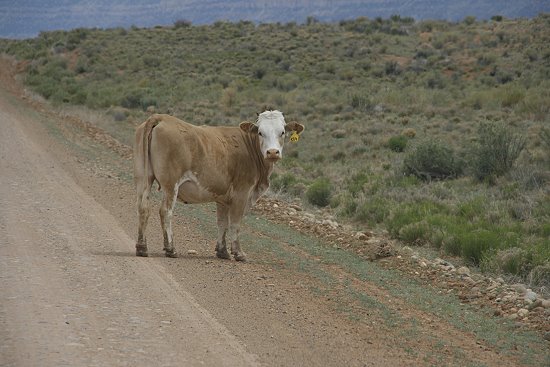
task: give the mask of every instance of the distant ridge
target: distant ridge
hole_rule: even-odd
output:
[[[114,2],[110,0],[20,0],[16,2],[0,0],[0,38],[24,38],[35,37],[40,31],[67,30],[80,27],[93,28],[129,27],[133,25],[140,27],[149,27],[157,25],[171,25],[177,20],[186,20],[196,24],[209,24],[220,20],[231,21],[249,20],[255,22],[296,22],[301,23],[312,17],[320,21],[331,22],[363,16],[371,18],[378,17],[387,18],[394,14],[419,20],[428,19],[439,19],[458,21],[472,15],[478,19],[487,19],[495,15],[501,15],[508,18],[533,17],[542,12],[550,12],[550,0],[375,0],[281,0],[277,1],[265,0],[122,0]]]

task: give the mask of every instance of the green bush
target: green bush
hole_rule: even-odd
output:
[[[405,157],[403,167],[403,173],[407,175],[412,175],[424,180],[429,181],[435,179],[441,179],[456,178],[462,174],[462,161],[456,158],[453,150],[439,142],[432,140],[427,140],[414,147]]]
[[[290,187],[298,182],[297,178],[291,173],[286,173],[282,175],[273,174],[271,177],[270,183],[273,190],[278,191],[282,191],[287,192]]]
[[[388,146],[392,151],[399,152],[403,152],[405,149],[407,145],[408,140],[406,136],[402,135],[392,136],[388,141]]]
[[[313,182],[308,188],[306,192],[306,197],[309,203],[321,207],[325,207],[330,203],[330,199],[332,191],[332,187],[328,179],[324,178],[320,178]]]
[[[472,164],[473,172],[476,178],[481,181],[500,176],[508,172],[517,158],[525,147],[525,140],[522,136],[515,134],[503,125],[492,122],[487,122],[480,125],[478,132],[478,141],[472,150]]]
[[[382,223],[386,219],[389,214],[389,203],[385,200],[381,198],[374,198],[372,199],[367,199],[362,203],[356,206],[355,211],[355,218],[360,221],[369,223],[374,224]]]
[[[345,181],[347,189],[347,190],[351,195],[355,197],[356,196],[361,192],[363,191],[363,188],[365,184],[369,181],[369,176],[365,173],[358,173],[353,175]]]

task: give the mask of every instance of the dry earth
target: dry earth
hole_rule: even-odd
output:
[[[184,256],[177,259],[163,258],[158,217],[153,215],[148,229],[151,258],[134,257],[136,219],[129,149],[100,129],[78,119],[56,115],[46,105],[28,99],[14,78],[15,64],[4,59],[0,67],[0,366],[235,366],[254,365],[277,366],[498,366],[543,365],[549,362],[548,345],[538,333],[529,332],[530,324],[514,324],[461,303],[451,288],[409,279],[410,266],[395,270],[405,260],[396,256],[381,264],[368,259],[394,253],[387,240],[368,232],[363,239],[347,234],[328,236],[313,229],[300,232],[281,214],[285,204],[265,200],[244,223],[242,244],[251,261],[244,263],[219,260],[214,256],[215,220],[212,206],[178,207],[174,227],[177,251]],[[359,240],[375,244],[366,255],[356,254]]]

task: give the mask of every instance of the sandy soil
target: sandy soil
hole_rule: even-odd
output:
[[[513,366],[520,364],[517,357],[502,354],[475,339],[470,332],[459,330],[446,320],[420,310],[372,283],[358,279],[338,268],[326,267],[336,278],[351,279],[348,286],[366,293],[405,320],[420,319],[418,341],[404,340],[399,325],[389,325],[379,314],[352,304],[353,314],[338,311],[344,301],[316,292],[317,280],[306,273],[262,258],[258,252],[247,264],[220,260],[214,256],[214,237],[204,234],[196,217],[178,214],[174,224],[177,251],[184,256],[177,259],[163,258],[158,217],[153,213],[148,230],[150,258],[134,257],[134,238],[137,224],[133,185],[116,173],[129,167],[128,148],[107,139],[96,139],[106,134],[87,125],[54,117],[42,107],[21,100],[21,90],[8,72],[1,72],[0,80],[0,233],[0,365],[5,366],[235,366],[255,365],[276,366],[385,366],[462,365]],[[248,228],[245,232],[249,238],[272,241],[293,256],[311,260],[310,255],[274,237]],[[433,352],[438,340],[446,340],[450,347]],[[14,66],[4,61],[0,68],[4,71]],[[197,251],[194,255],[186,254],[189,249]]]

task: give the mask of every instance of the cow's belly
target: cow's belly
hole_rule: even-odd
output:
[[[208,190],[208,188],[200,184],[195,175],[189,172],[187,172],[182,178],[179,183],[178,194],[178,199],[186,203],[192,204],[193,203],[200,203],[216,201],[217,197],[214,193]]]

